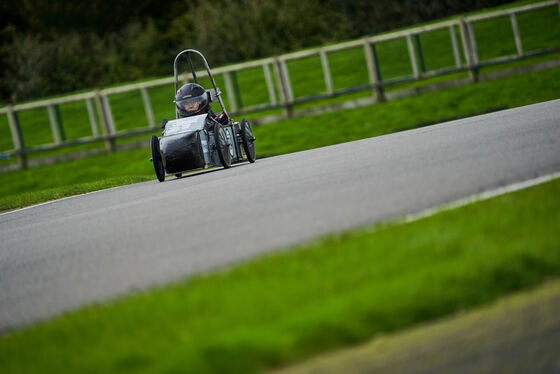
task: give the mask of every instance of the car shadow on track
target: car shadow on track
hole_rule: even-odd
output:
[[[215,167],[196,171],[185,174],[179,177],[170,176],[166,178],[165,182],[177,181],[183,179],[192,177],[205,174],[213,173],[219,171],[224,170],[224,168],[220,166],[219,167]],[[232,165],[231,168],[236,168],[244,166],[250,165],[250,163],[244,162],[241,163]]]

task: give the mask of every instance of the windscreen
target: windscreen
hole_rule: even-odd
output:
[[[202,114],[197,116],[182,118],[174,120],[167,122],[163,135],[166,136],[173,135],[189,131],[195,131],[203,129],[206,121],[207,114]]]

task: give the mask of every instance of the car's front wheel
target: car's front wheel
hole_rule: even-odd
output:
[[[152,160],[156,176],[159,181],[162,182],[165,180],[165,172],[161,155],[159,144],[159,140],[156,136],[152,136],[151,140],[151,144]]]
[[[249,121],[247,119],[243,118],[241,122],[241,128],[240,130],[242,143],[247,159],[250,163],[254,163],[256,159],[255,143],[255,138],[253,135]]]

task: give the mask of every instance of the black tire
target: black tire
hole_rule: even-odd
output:
[[[240,131],[242,143],[247,159],[250,163],[254,163],[256,159],[255,143],[255,138],[253,135],[249,121],[247,119],[243,118],[241,123],[241,127]]]
[[[231,145],[228,136],[226,132],[219,122],[214,123],[213,131],[216,148],[220,161],[224,168],[231,168],[231,156],[230,149]]]
[[[165,180],[165,172],[161,156],[159,144],[159,139],[155,136],[151,136],[151,144],[152,160],[156,176],[159,181],[162,182]]]
[[[174,175],[178,178],[181,178],[182,177],[182,173],[177,173]]]

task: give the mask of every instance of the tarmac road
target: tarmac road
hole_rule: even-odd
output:
[[[560,170],[560,100],[548,102],[388,135],[260,160],[253,164],[242,164],[227,170],[220,169],[161,183],[153,181],[96,192],[0,215],[0,331],[6,331],[82,305],[185,277],[192,274],[245,259],[260,253],[290,246],[326,233],[397,217],[484,191]]]

